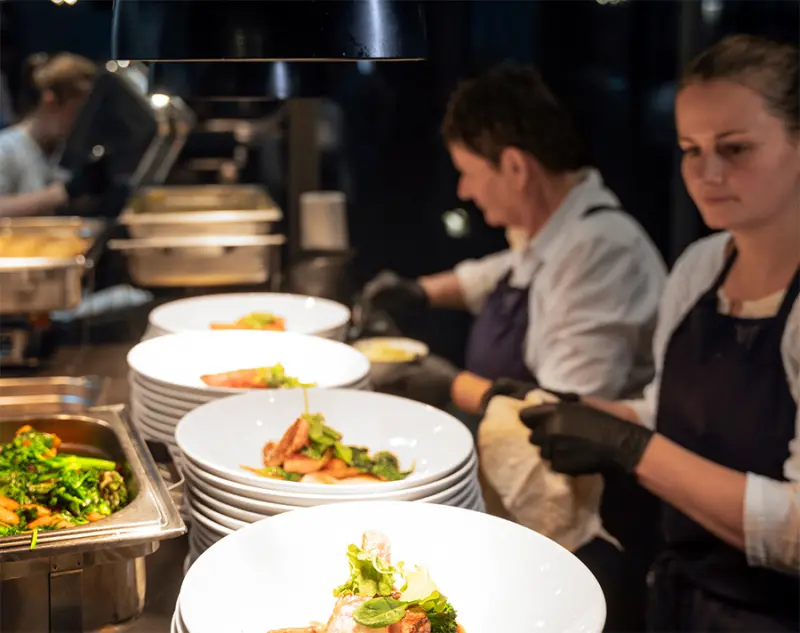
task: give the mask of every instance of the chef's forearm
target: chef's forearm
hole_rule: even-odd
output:
[[[582,402],[594,408],[605,412],[632,423],[640,424],[641,422],[637,414],[632,408],[621,402],[617,402],[591,396],[583,396],[581,399]]]
[[[635,471],[641,484],[657,496],[679,510],[734,547],[743,550],[745,545],[744,526],[744,511],[746,480],[746,474],[722,466],[691,452],[660,435],[655,434]]]
[[[57,209],[68,201],[67,193],[62,184],[54,184],[40,191],[28,193],[0,196],[0,217],[19,217],[54,214]]]
[[[457,375],[451,386],[451,397],[452,401],[458,408],[467,413],[473,414],[477,414],[481,412],[482,399],[486,393],[492,386],[492,382],[467,371],[463,371]]]
[[[418,281],[424,290],[429,300],[432,307],[450,309],[465,309],[466,306],[463,292],[459,280],[455,273],[451,270],[427,276],[421,277]]]

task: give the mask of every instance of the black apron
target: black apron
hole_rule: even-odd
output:
[[[643,559],[640,553],[643,547],[639,542],[643,534],[647,534],[647,548],[652,549],[651,545],[657,524],[652,508],[656,507],[649,494],[636,485],[631,477],[619,476],[626,481],[606,481],[601,510],[601,517],[607,530],[618,539],[626,550],[624,554],[603,539],[596,539],[574,552],[593,573],[600,583],[606,597],[608,614],[605,631],[639,631],[643,628],[646,598],[645,569],[653,559]],[[506,377],[538,385],[536,378],[527,367],[524,352],[529,323],[529,302],[530,286],[519,288],[510,285],[511,271],[497,285],[487,299],[473,326],[468,340],[465,370],[490,380]],[[456,411],[451,411],[475,433],[481,418]],[[603,211],[616,211],[620,209],[604,206],[595,206],[586,210],[581,217],[586,218]],[[631,536],[619,533],[626,530],[631,532]]]
[[[794,438],[797,407],[789,388],[781,354],[781,344],[787,320],[800,289],[800,270],[792,281],[776,317],[748,320],[718,313],[717,294],[736,258],[734,251],[711,288],[702,296],[673,333],[666,350],[661,381],[657,427],[661,434],[687,449],[728,468],[784,481],[783,466],[789,455],[789,442]],[[728,545],[676,509],[664,503],[662,525],[666,547],[655,566],[649,627],[655,631],[743,631],[761,633],[800,630],[800,579],[768,569],[749,566],[744,552]]]

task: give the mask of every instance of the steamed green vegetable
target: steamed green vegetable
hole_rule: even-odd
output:
[[[115,463],[109,460],[58,453],[60,439],[53,434],[36,431],[28,426],[19,429],[14,439],[0,448],[0,537],[31,532],[33,549],[40,531],[53,530],[84,524],[104,518],[126,506],[130,499],[126,484]]]

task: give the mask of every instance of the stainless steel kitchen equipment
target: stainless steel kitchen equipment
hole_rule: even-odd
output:
[[[9,378],[0,378],[0,419],[34,414],[47,415],[62,413],[77,413],[82,412],[96,404],[102,387],[102,379],[97,376],[70,377],[63,376],[53,377]]]
[[[177,236],[220,235],[263,235],[272,232],[273,225],[282,219],[282,212],[262,187],[250,185],[210,185],[204,186],[149,187],[139,190],[130,200],[120,216],[120,222],[127,227],[131,237],[138,238]]]
[[[281,248],[286,241],[283,235],[198,235],[193,236],[157,237],[126,240],[113,240],[109,242],[109,248],[123,252],[128,258],[130,276],[136,285],[147,288],[224,286],[250,284],[263,284],[269,281],[273,290],[280,288],[280,276]]]
[[[104,223],[94,219],[67,217],[48,217],[44,218],[6,218],[0,221],[0,237],[38,237],[56,240],[61,239],[79,239],[85,241],[86,247],[83,253],[69,257],[0,257],[0,315],[17,314],[28,314],[70,309],[77,306],[81,298],[81,282],[85,274],[94,265],[93,248],[104,227]]]
[[[5,416],[0,421],[0,441],[9,441],[19,426],[30,424],[39,430],[55,433],[62,439],[62,447],[70,452],[104,456],[124,465],[128,485],[135,497],[128,506],[104,520],[74,528],[40,534],[35,548],[31,549],[31,536],[23,535],[0,538],[0,629],[5,633],[69,633],[115,630],[116,625],[134,619],[143,612],[146,587],[144,559],[158,549],[160,542],[184,534],[185,528],[143,440],[136,429],[128,423],[122,406],[92,408],[81,414]]]
[[[34,367],[39,366],[49,327],[48,313],[55,310],[70,310],[80,303],[84,288],[92,286],[94,265],[103,247],[105,224],[102,220],[67,217],[48,217],[44,218],[6,218],[0,221],[0,238],[6,247],[5,252],[15,252],[13,242],[55,243],[60,240],[75,241],[81,245],[82,252],[69,256],[36,256],[37,252],[31,252],[31,256],[0,257],[0,367]]]

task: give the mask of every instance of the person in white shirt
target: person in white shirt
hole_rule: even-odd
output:
[[[749,36],[732,36],[709,48],[687,67],[676,98],[676,118],[685,184],[709,228],[720,231],[690,246],[672,271],[663,297],[654,344],[657,374],[642,400],[616,404],[588,398],[521,410],[520,420],[532,430],[531,438],[555,471],[575,475],[618,469],[634,474],[640,484],[662,499],[665,549],[655,565],[650,628],[655,631],[800,631],[800,274],[800,55],[795,47]]]
[[[50,160],[51,156],[70,131],[84,100],[90,91],[96,71],[95,65],[85,58],[69,53],[61,53],[51,57],[41,54],[33,56],[26,63],[29,87],[33,95],[27,111],[19,124],[0,130],[0,217],[16,216],[53,215],[71,199],[84,195],[102,192],[107,185],[104,161],[90,162],[79,172],[64,181],[60,180]]]
[[[486,394],[496,379],[511,378],[541,385],[548,389],[615,398],[639,395],[653,376],[652,337],[667,270],[657,250],[640,225],[622,210],[619,200],[604,184],[600,173],[589,165],[582,139],[567,112],[532,68],[502,67],[461,86],[450,99],[442,133],[459,174],[458,196],[476,202],[489,225],[507,228],[513,248],[478,260],[462,262],[453,270],[411,281],[385,271],[365,287],[362,301],[366,314],[384,312],[397,322],[407,322],[430,307],[468,309],[476,315],[466,350],[466,366],[462,369],[435,355],[374,374],[374,388],[442,407],[456,405],[459,417],[477,433]],[[654,501],[634,489],[635,496],[603,497],[605,526],[630,554],[623,554],[602,537],[578,543],[575,553],[599,578],[608,600],[608,631],[638,630],[644,622],[645,569],[627,572],[639,550],[617,528],[633,523],[656,525],[655,516],[631,516],[631,506],[656,509]],[[514,446],[504,447],[489,439],[480,445],[482,467],[487,483],[502,489],[518,479],[497,465],[514,458]],[[488,418],[481,423],[481,438],[503,438],[506,434]]]
[[[640,225],[622,211],[619,200],[604,184],[600,173],[589,166],[583,142],[567,111],[556,99],[533,68],[503,66],[462,85],[451,98],[442,131],[459,177],[458,196],[476,202],[488,224],[526,232],[528,242],[522,247],[459,264],[455,269],[415,280],[402,279],[386,271],[364,287],[362,303],[367,313],[383,312],[399,322],[430,307],[468,309],[476,315],[462,371],[436,356],[383,373],[376,388],[444,407],[450,400],[463,411],[476,415],[493,380],[502,376],[532,381],[552,389],[616,398],[641,392],[652,376],[651,341],[666,269],[660,255]]]

